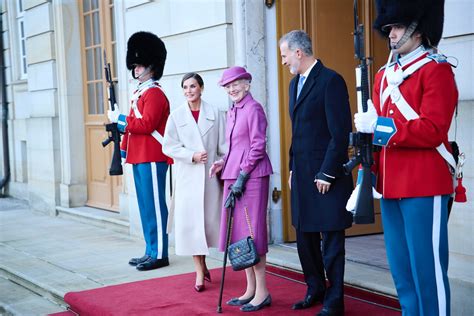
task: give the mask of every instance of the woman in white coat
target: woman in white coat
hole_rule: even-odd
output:
[[[205,85],[200,75],[196,73],[189,73],[183,76],[181,84],[186,101],[183,105],[171,112],[164,132],[163,152],[175,161],[173,173],[175,180],[173,196],[175,231],[175,247],[177,255],[192,255],[196,270],[195,291],[200,292],[205,289],[204,280],[210,281],[210,275],[205,262],[205,256],[209,254],[209,247],[218,247],[222,194],[222,185],[216,177],[210,178],[208,174],[213,162],[222,158],[226,152],[225,135],[225,114],[200,98]]]

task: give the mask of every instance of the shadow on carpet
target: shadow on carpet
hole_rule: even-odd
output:
[[[210,315],[217,314],[216,312],[221,274],[221,269],[211,269],[212,283],[207,282],[205,291],[198,293],[193,288],[195,277],[195,273],[190,273],[122,284],[77,292],[70,292],[65,295],[64,299],[71,311],[80,315],[191,315]],[[271,315],[315,315],[323,306],[319,305],[301,311],[291,311],[292,304],[303,298],[306,290],[302,274],[300,273],[269,266],[267,270],[267,284],[273,299],[272,305],[252,314]],[[372,315],[385,316],[400,315],[398,300],[391,298],[346,285],[345,292],[345,316],[363,316]],[[226,272],[225,287],[223,297],[223,314],[234,315],[242,315],[238,307],[227,306],[225,302],[233,297],[238,296],[245,291],[245,275],[243,271],[235,272],[228,268]]]

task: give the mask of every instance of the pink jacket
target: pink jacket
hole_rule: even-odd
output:
[[[252,95],[249,92],[241,101],[233,105],[231,109],[227,112],[226,133],[226,140],[228,147],[228,152],[224,158],[225,164],[221,175],[221,179],[236,179],[241,170],[250,175],[250,178],[255,178],[267,176],[273,172],[270,160],[266,152],[266,134],[267,122],[265,114],[261,105],[253,99]]]

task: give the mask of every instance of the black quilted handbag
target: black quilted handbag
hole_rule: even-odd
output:
[[[245,214],[250,233],[250,236],[249,236],[229,245],[228,247],[229,259],[231,264],[234,271],[239,271],[254,266],[260,262],[260,258],[257,252],[253,237],[252,229],[250,224],[250,220],[248,214],[247,208],[245,208]]]

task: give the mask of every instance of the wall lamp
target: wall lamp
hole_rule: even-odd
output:
[[[271,8],[273,5],[275,1],[276,0],[264,0],[265,4],[268,8]]]

